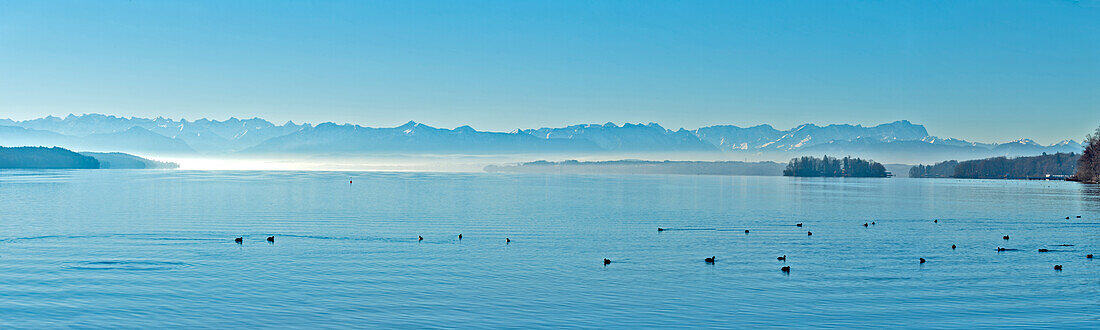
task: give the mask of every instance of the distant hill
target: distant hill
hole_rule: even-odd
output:
[[[0,145],[19,146],[58,146],[76,150],[104,152],[125,152],[152,155],[183,155],[284,154],[307,155],[356,154],[515,154],[562,153],[579,155],[596,154],[690,153],[733,154],[730,158],[783,159],[811,154],[848,154],[898,163],[915,163],[949,159],[970,159],[1000,156],[1011,157],[1083,151],[1084,146],[1071,139],[1047,146],[1025,139],[1004,143],[978,143],[929,135],[925,127],[904,120],[873,126],[838,124],[821,126],[806,124],[787,130],[780,130],[768,125],[741,127],[730,125],[709,126],[696,129],[668,129],[657,124],[584,124],[553,128],[518,129],[508,133],[479,131],[466,125],[452,129],[438,128],[414,122],[395,127],[371,127],[349,124],[323,123],[318,125],[287,123],[279,125],[259,118],[216,120],[154,119],[88,114],[17,121],[0,119]]]
[[[81,152],[80,154],[94,158],[99,161],[100,168],[105,169],[174,169],[179,167],[178,164],[170,162],[161,162],[123,153],[116,153]]]
[[[42,147],[0,147],[0,168],[7,169],[96,169],[100,167],[100,163],[95,158],[79,154],[66,149],[54,147],[50,148]]]
[[[740,175],[777,176],[781,174],[783,165],[775,162],[705,161],[653,161],[633,160],[599,161],[584,162],[573,160],[559,162],[537,161],[514,165],[501,166],[489,165],[484,170],[488,172],[536,173],[612,174],[671,174],[694,175]]]

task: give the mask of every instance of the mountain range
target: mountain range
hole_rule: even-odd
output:
[[[97,114],[53,116],[21,121],[0,118],[0,146],[58,146],[81,151],[117,151],[151,155],[227,155],[303,154],[310,155],[384,154],[509,154],[542,153],[593,154],[624,153],[674,153],[681,152],[727,154],[737,157],[750,155],[776,159],[793,155],[812,154],[850,155],[892,162],[921,162],[1001,156],[1022,156],[1061,152],[1080,152],[1084,146],[1071,140],[1044,146],[1027,139],[996,144],[978,143],[929,135],[925,127],[903,120],[869,127],[841,124],[822,126],[806,124],[787,130],[780,130],[768,125],[745,127],[719,125],[693,129],[667,129],[657,124],[586,124],[555,128],[519,129],[507,133],[479,131],[467,126],[451,129],[437,128],[414,122],[391,128],[377,128],[348,124],[323,123],[316,125],[289,122],[279,125],[260,118],[216,120],[202,119],[191,121],[181,119],[122,117]]]

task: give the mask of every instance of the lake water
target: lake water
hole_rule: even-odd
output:
[[[1084,255],[1100,253],[1100,188],[1067,182],[925,179],[836,179],[769,177],[527,175],[461,173],[277,172],[87,170],[83,171],[0,171],[0,328],[99,327],[614,327],[1002,327],[1100,327],[1100,259],[1088,260]],[[703,262],[708,256],[718,256],[714,265]]]

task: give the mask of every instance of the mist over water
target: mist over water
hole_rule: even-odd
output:
[[[1098,324],[1100,265],[1083,257],[1100,249],[1100,190],[1071,182],[694,176],[570,175],[325,171],[57,170],[53,171],[2,171],[0,186],[0,327],[328,327],[512,327],[535,326],[572,327],[847,327],[872,325],[891,327],[947,327],[1002,326],[1086,328]],[[716,255],[714,265],[702,260]]]
[[[340,155],[320,156],[298,155],[258,156],[223,156],[219,155],[201,156],[147,155],[142,156],[152,159],[177,163],[182,170],[271,170],[292,171],[296,170],[311,171],[409,171],[434,172],[482,172],[487,165],[510,165],[540,160],[557,161],[571,160],[588,161],[602,161],[627,159],[660,161],[669,160],[714,161],[775,161],[785,163],[789,158],[754,155],[733,156],[729,154],[711,153],[619,153],[597,154],[551,154],[495,154],[481,155],[447,154],[371,155]]]

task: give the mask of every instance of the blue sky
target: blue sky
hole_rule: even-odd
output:
[[[207,1],[0,1],[0,117],[19,119],[92,112],[132,116],[187,118],[263,117],[274,121],[349,122],[372,126],[396,126],[411,119],[441,127],[472,126],[486,131],[586,123],[658,122],[669,128],[730,124],[745,126],[767,123],[783,130],[803,123],[846,123],[870,125],[903,119],[926,125],[932,134],[987,142],[1029,137],[1044,143],[1080,138],[1100,125],[1100,1],[713,1]]]

